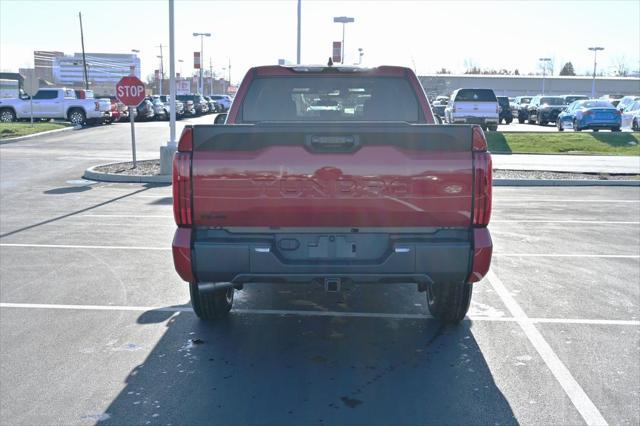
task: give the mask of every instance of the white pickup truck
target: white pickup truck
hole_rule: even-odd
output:
[[[499,119],[499,107],[497,99],[492,89],[478,89],[467,88],[455,90],[452,94],[445,110],[445,121],[449,124],[476,124],[481,126],[483,130],[489,130],[493,131],[497,130]]]
[[[94,99],[78,99],[74,90],[65,88],[41,88],[32,98],[33,110],[33,117],[39,119],[66,119],[75,125],[94,124],[110,121],[111,115],[110,104]],[[0,100],[0,122],[10,122],[23,119],[28,119],[32,116],[29,96],[24,97]]]

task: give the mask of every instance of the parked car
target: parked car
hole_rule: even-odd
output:
[[[176,119],[180,119],[184,117],[185,113],[185,106],[183,102],[177,99],[171,102],[171,98],[168,94],[159,96],[160,100],[164,103],[167,109],[168,113],[168,120],[172,105],[175,105],[176,111]]]
[[[137,106],[136,111],[137,109],[136,117],[134,117],[136,121],[147,121],[155,118],[155,114],[154,105],[148,97],[147,97]]]
[[[617,94],[608,94],[600,97],[599,99],[604,100],[610,102],[614,107],[618,107],[617,106],[620,101],[624,96],[625,95]]]
[[[565,105],[569,105],[574,102],[578,100],[588,100],[589,98],[588,96],[582,95],[576,95],[570,94],[572,95],[563,95],[562,98],[564,99],[564,103]]]
[[[188,95],[177,95],[176,98],[181,101],[186,103],[187,112],[192,114],[194,116],[205,114],[208,112],[208,105],[205,99],[201,95],[193,94]],[[191,102],[191,104],[188,103]]]
[[[640,130],[639,126],[640,124],[638,119],[640,112],[640,97],[635,102],[625,108],[621,113],[621,127],[626,128],[630,128],[635,131]]]
[[[204,98],[207,102],[209,110],[210,113],[214,113],[221,112],[221,107],[212,97],[208,96],[204,96]]]
[[[510,104],[508,97],[498,96],[497,98],[499,106],[499,123],[506,122],[504,123],[509,124],[513,121],[513,117]]]
[[[431,107],[433,113],[442,119],[444,119],[446,104],[432,104]]]
[[[499,106],[493,89],[471,88],[458,89],[453,92],[445,111],[445,119],[448,124],[479,124],[483,130],[497,130],[499,118]]]
[[[440,95],[436,97],[433,103],[434,104],[442,105],[446,105],[450,99],[449,96],[444,95]]]
[[[634,96],[625,96],[621,98],[619,102],[616,106],[617,107],[619,111],[624,112],[626,108],[632,105],[637,101],[640,101],[640,96]]]
[[[593,100],[585,100],[575,101],[564,110],[558,117],[556,124],[559,131],[563,131],[567,128],[572,128],[576,132],[587,129],[592,129],[595,133],[601,129],[609,129],[612,131],[620,131],[621,125],[621,114],[609,101],[595,99]]]
[[[302,73],[291,67],[271,66],[250,68],[229,111],[215,118],[221,124],[186,126],[179,141],[173,168],[173,209],[177,227],[172,246],[174,265],[180,277],[189,284],[191,302],[196,316],[209,321],[226,316],[232,307],[235,289],[262,283],[323,283],[327,292],[339,292],[343,282],[363,283],[363,290],[374,283],[414,282],[426,295],[426,305],[433,316],[445,323],[459,323],[468,311],[473,288],[489,270],[492,247],[488,225],[491,211],[492,169],[486,138],[480,126],[436,126],[423,89],[411,68],[386,66],[370,69],[342,66],[343,73],[332,67],[315,67]],[[366,95],[354,105],[322,115],[303,107],[306,98],[334,99],[339,105],[351,104],[355,90]],[[495,120],[497,124],[497,103],[493,97]],[[482,92],[478,97],[484,99],[490,95]]]
[[[527,108],[532,98],[531,96],[517,96],[512,103],[511,107],[512,109],[512,113],[513,117],[517,119],[520,124],[523,124],[528,118],[528,112]]]
[[[555,123],[558,116],[567,106],[562,96],[542,96],[538,95],[538,96],[533,97],[527,109],[528,111],[528,124],[538,124],[543,126],[551,122]]]
[[[213,94],[215,95],[211,95],[211,98],[217,102],[220,106],[221,107],[220,112],[224,112],[228,111],[233,101],[231,97],[232,96],[220,94]]]
[[[94,99],[77,99],[74,89],[60,88],[41,88],[33,97],[33,117],[40,119],[60,119],[67,120],[76,125],[93,124],[108,122],[111,118],[111,107],[110,102],[104,102]],[[22,119],[29,119],[31,115],[30,99],[28,95],[20,98],[0,99],[0,122],[10,122]]]
[[[160,121],[169,120],[169,107],[164,104],[160,99],[159,94],[148,98],[153,104],[154,114],[154,119]]]
[[[108,96],[111,102],[112,114],[112,121],[125,121],[129,120],[129,109],[114,96]],[[116,107],[114,108],[114,103]]]

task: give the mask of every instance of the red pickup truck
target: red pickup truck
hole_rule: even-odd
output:
[[[431,315],[447,323],[461,322],[469,308],[473,282],[479,281],[489,269],[493,245],[487,227],[491,213],[492,167],[484,133],[478,125],[436,125],[424,92],[415,74],[409,68],[389,66],[370,68],[332,66],[262,66],[248,70],[224,124],[185,126],[173,164],[173,195],[175,220],[178,226],[173,243],[174,264],[180,277],[189,283],[192,306],[202,320],[224,317],[232,307],[234,291],[249,283],[324,283],[326,291],[339,291],[343,283],[416,283],[419,291],[425,292]]]

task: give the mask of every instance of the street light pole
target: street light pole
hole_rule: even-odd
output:
[[[301,64],[301,0],[298,0],[297,9],[297,64]]]
[[[160,55],[156,57],[160,59],[160,84],[159,95],[162,95],[163,89],[164,74],[163,63],[163,45],[161,44],[159,45],[160,51]]]
[[[342,45],[341,60],[341,64],[344,64],[345,48],[345,27],[347,23],[352,23],[355,21],[353,17],[340,16],[342,17],[334,17],[333,21],[335,22],[333,23],[341,23],[342,25]]]
[[[594,52],[594,63],[593,76],[592,85],[591,98],[595,98],[596,96],[595,83],[596,79],[597,57],[597,51],[600,51],[604,50],[604,47],[599,47],[595,46],[593,47],[589,47],[588,50]]]
[[[204,95],[203,69],[203,37],[210,37],[212,33],[200,33],[194,32],[193,35],[195,37],[200,36],[201,40],[200,61],[200,95]]]
[[[543,70],[542,89],[542,94],[544,97],[545,91],[545,83],[546,71],[547,63],[551,61],[551,58],[539,58],[539,61],[541,61],[543,65]]]
[[[170,136],[169,140],[165,146],[161,146],[160,151],[160,175],[171,175],[172,167],[173,157],[177,149],[176,136],[176,94],[175,71],[175,53],[174,20],[174,0],[169,0],[169,58],[170,62],[169,67],[170,76],[169,80],[170,106]]]
[[[358,48],[359,56],[358,65],[361,65],[362,63],[362,58],[364,54],[364,52],[362,48]]]

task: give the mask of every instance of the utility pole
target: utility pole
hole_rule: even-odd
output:
[[[298,0],[297,9],[297,62],[295,63],[300,64],[301,62],[301,0]],[[229,73],[230,71],[230,65],[229,67]],[[229,83],[230,85],[230,80]]]
[[[85,86],[85,90],[89,90],[88,76],[86,59],[85,52],[83,33],[83,28],[82,21],[81,12],[79,12],[79,16],[81,35],[82,56],[83,60],[84,76]]]

